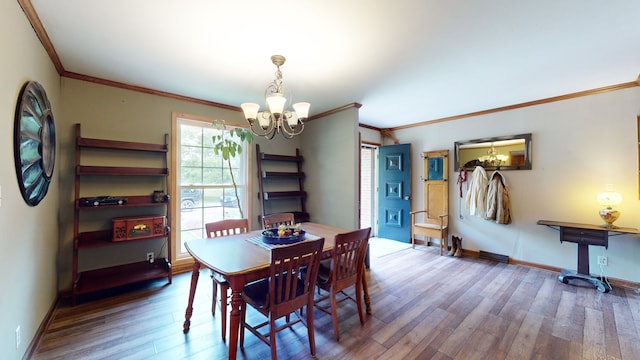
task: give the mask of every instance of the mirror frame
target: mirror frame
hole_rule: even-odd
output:
[[[524,164],[520,165],[498,166],[484,167],[485,170],[532,170],[532,164],[531,153],[532,155],[531,146],[532,134],[529,133],[515,135],[494,137],[477,139],[462,141],[456,141],[454,144],[454,154],[455,158],[454,167],[454,171],[459,171],[463,166],[463,164],[459,164],[460,159],[459,155],[460,147],[464,145],[475,144],[489,142],[488,143],[509,140],[524,139],[525,142],[524,147]],[[468,170],[473,170],[475,166],[468,167],[464,167]]]

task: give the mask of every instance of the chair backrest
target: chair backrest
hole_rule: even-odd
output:
[[[290,226],[295,225],[294,213],[275,213],[273,214],[265,215],[262,217],[263,225],[264,229],[277,228],[281,225]]]
[[[438,151],[430,151],[424,153],[424,177],[425,181],[424,186],[425,208],[426,212],[425,221],[429,223],[438,224],[442,221],[444,225],[448,225],[448,217],[439,218],[442,215],[448,215],[448,205],[449,197],[448,192],[449,184],[447,180],[448,158],[448,150],[440,150]]]
[[[288,246],[278,247],[271,250],[271,258],[268,307],[274,318],[284,316],[306,305],[313,307],[313,291],[316,283],[316,279],[324,242],[323,238],[317,240],[305,241]],[[300,276],[301,269],[306,269],[307,276]]]
[[[363,268],[366,251],[371,229],[370,228],[361,229],[345,233],[337,234],[335,238],[335,246],[332,252],[331,272],[330,277],[331,286],[337,291],[344,289],[356,283],[359,275]]]
[[[207,237],[212,238],[223,236],[233,235],[248,232],[249,228],[248,219],[227,219],[219,221],[208,223],[205,226]]]

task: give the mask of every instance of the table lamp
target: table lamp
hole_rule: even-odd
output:
[[[611,190],[612,189],[607,189],[607,191],[599,193],[597,196],[597,200],[600,204],[605,206],[605,208],[600,210],[599,213],[600,217],[606,222],[602,227],[611,228],[616,228],[613,224],[620,216],[620,212],[612,208],[612,206],[620,204],[622,200],[622,196],[618,193]]]

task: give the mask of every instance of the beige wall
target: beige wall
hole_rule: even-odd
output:
[[[302,147],[305,158],[304,168],[306,176],[306,186],[309,192],[308,207],[312,221],[334,225],[350,229],[356,229],[358,224],[357,203],[359,192],[358,169],[359,163],[358,122],[358,109],[353,107],[321,119],[310,121],[302,137]]]
[[[423,170],[422,151],[448,149],[452,155],[455,141],[532,132],[532,170],[504,171],[512,202],[513,224],[502,225],[469,216],[466,207],[462,207],[463,219],[459,219],[459,199],[456,181],[450,182],[450,233],[462,236],[464,249],[486,251],[506,255],[514,259],[556,267],[576,269],[576,244],[560,243],[558,231],[535,224],[540,219],[596,224],[602,223],[597,211],[602,207],[596,201],[596,195],[610,183],[623,197],[623,202],[618,208],[622,213],[616,225],[640,228],[640,204],[638,192],[638,157],[636,116],[640,113],[640,87],[622,90],[470,118],[395,131],[401,143],[412,143],[412,172],[417,177],[413,182],[412,210],[423,207],[423,190],[418,179]],[[611,237],[606,252],[609,264],[605,269],[605,274],[612,277],[640,283],[640,237],[625,235]],[[591,247],[591,273],[600,273],[595,257],[603,253],[603,247]],[[457,174],[452,165],[449,170],[451,179],[456,180]]]
[[[53,178],[47,196],[35,207],[27,206],[20,193],[13,159],[13,133],[15,108],[21,87],[25,82],[33,80],[42,84],[51,103],[56,127],[61,121],[60,87],[58,75],[21,9],[16,1],[1,1],[0,6],[0,46],[3,54],[0,58],[0,166],[1,205],[0,210],[0,287],[3,293],[0,297],[0,347],[3,359],[20,359],[24,353],[41,322],[55,300],[57,292],[56,266],[58,247],[58,229],[59,163],[55,164]],[[21,329],[21,346],[15,349],[15,330],[18,325]]]

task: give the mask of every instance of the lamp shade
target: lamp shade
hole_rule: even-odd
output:
[[[259,104],[253,103],[244,103],[240,105],[242,109],[246,119],[255,119],[257,118],[257,114],[259,110]]]
[[[620,204],[622,201],[622,197],[619,193],[612,191],[604,191],[606,192],[602,192],[597,195],[597,200],[599,204],[606,206],[611,206]]]
[[[267,105],[268,107],[270,112],[275,115],[276,114],[282,114],[283,110],[284,110],[284,106],[287,100],[286,99],[282,94],[276,93],[266,98]]]
[[[287,122],[290,127],[293,128],[298,124],[298,117],[296,113],[294,112],[287,117]]]
[[[308,115],[310,107],[310,103],[306,102],[301,102],[293,104],[293,108],[300,119],[304,119],[308,118]]]

